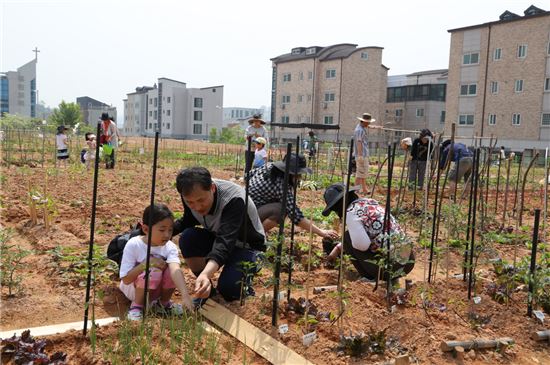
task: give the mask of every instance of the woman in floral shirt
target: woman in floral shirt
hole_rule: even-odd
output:
[[[392,265],[391,275],[385,272],[383,260],[387,260],[387,236],[384,232],[384,222],[385,210],[376,200],[365,198],[359,198],[355,192],[360,186],[350,188],[347,199],[349,203],[347,207],[346,220],[347,228],[343,242],[344,246],[344,253],[352,256],[352,263],[360,275],[371,280],[378,278],[393,280],[410,272],[414,266],[414,256],[411,242],[401,229],[394,217],[390,214],[389,230],[390,246],[390,253]],[[322,213],[327,217],[333,210],[341,219],[343,211],[343,199],[345,188],[344,184],[338,183],[328,187],[324,195],[326,206]],[[332,260],[339,256],[342,245],[341,243],[334,247],[327,259]]]

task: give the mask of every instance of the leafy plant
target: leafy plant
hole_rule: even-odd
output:
[[[0,228],[0,283],[4,286],[8,286],[8,296],[13,296],[19,294],[22,290],[21,281],[22,283],[23,278],[19,271],[24,267],[23,263],[23,259],[27,256],[32,253],[32,251],[23,249],[17,245],[9,245],[8,243],[11,238],[12,232],[8,229]]]
[[[10,359],[16,364],[43,364],[62,365],[67,364],[66,359],[68,354],[61,352],[56,352],[50,356],[45,353],[45,349],[48,344],[48,341],[43,339],[36,340],[30,335],[30,331],[28,329],[22,333],[20,337],[14,335],[12,338],[2,339],[1,343],[2,347],[1,352],[3,360]]]

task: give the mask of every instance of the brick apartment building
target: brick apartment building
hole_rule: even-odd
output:
[[[521,16],[508,11],[503,12],[498,21],[449,30],[451,37],[446,108],[446,131],[449,132],[451,123],[455,121],[457,128],[457,135],[466,137],[475,135],[488,137],[492,135],[498,139],[498,144],[517,151],[527,148],[546,148],[550,143],[550,12],[531,6]]]
[[[388,68],[382,64],[382,47],[358,47],[354,44],[339,44],[326,47],[311,46],[293,48],[290,53],[281,55],[271,59],[273,68],[272,73],[271,141],[295,140],[297,134],[307,133],[311,125],[322,126],[327,129],[317,129],[316,132],[320,140],[345,140],[350,138],[357,123],[356,117],[365,112],[371,113],[375,119],[383,118],[386,96],[387,74]],[[298,129],[291,128],[291,126],[302,126]]]

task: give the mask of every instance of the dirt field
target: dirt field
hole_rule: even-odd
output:
[[[526,291],[518,290],[507,303],[497,303],[485,290],[486,285],[496,278],[491,266],[484,260],[477,269],[478,280],[475,295],[481,298],[479,305],[467,300],[467,284],[452,275],[461,273],[462,252],[456,249],[440,259],[435,283],[428,285],[424,281],[428,250],[416,246],[417,261],[414,270],[407,278],[413,281],[403,305],[396,303],[393,312],[388,311],[384,285],[373,292],[373,284],[359,280],[352,269],[346,274],[345,289],[348,304],[342,317],[343,325],[329,322],[330,315],[320,316],[315,327],[318,339],[309,347],[302,346],[304,322],[300,320],[303,316],[287,310],[286,301],[281,302],[279,323],[289,323],[289,333],[279,336],[281,341],[314,363],[323,364],[346,364],[383,363],[403,354],[409,354],[412,364],[440,364],[461,363],[450,353],[443,353],[439,347],[442,340],[492,339],[511,336],[516,345],[496,350],[478,350],[467,352],[464,364],[550,364],[550,348],[548,343],[537,343],[530,339],[531,332],[548,328],[526,315]],[[18,273],[23,279],[16,295],[9,296],[5,285],[2,290],[0,327],[2,331],[82,320],[84,311],[85,259],[89,245],[93,173],[76,165],[67,169],[15,167],[2,166],[1,225],[11,231],[11,244],[33,252],[22,260],[23,267]],[[98,256],[102,256],[109,241],[138,221],[150,198],[151,175],[150,166],[143,160],[121,152],[119,165],[113,170],[100,169],[95,232],[95,244],[100,247]],[[267,332],[271,333],[271,271],[266,267],[255,281],[256,296],[247,299],[243,308],[237,303],[225,303],[219,296],[214,299]],[[97,279],[95,317],[100,318],[111,316],[125,317],[129,303],[117,289],[117,281],[105,262],[103,276]],[[175,212],[181,212],[181,202],[174,185],[177,172],[182,167],[204,161],[190,159],[159,161],[155,194],[157,202],[164,202]],[[311,294],[311,287],[337,284],[338,271],[327,267],[320,261],[309,274],[310,299],[319,312],[338,314],[338,298],[332,293]],[[338,347],[340,328],[345,335],[363,332],[367,335],[385,331],[385,351],[380,354],[367,354],[356,359]],[[93,360],[86,342],[79,338],[79,333],[55,336],[53,343],[55,350],[69,352],[69,364],[104,363],[97,356]],[[29,207],[29,191],[37,193],[49,201],[50,228],[45,228],[42,208],[38,208],[38,223],[32,226]],[[485,258],[521,258],[530,255],[525,245],[502,244],[493,246]],[[322,206],[322,191],[313,192],[300,191],[299,196],[300,206],[307,212]],[[297,265],[293,276],[296,287],[292,289],[292,298],[304,297],[307,274],[303,265]],[[235,166],[227,165],[222,169],[222,162],[211,161],[208,165],[216,178],[234,179]],[[180,147],[214,157],[221,150],[198,143]],[[533,225],[529,210],[538,200],[538,191],[527,196],[524,225]],[[412,237],[418,236],[418,221],[411,219],[403,223]],[[105,338],[115,335],[118,324],[99,330],[99,336]],[[304,231],[296,235],[297,244],[307,246],[310,237]],[[248,363],[265,363],[260,358],[250,353],[244,357]],[[316,250],[321,250],[321,240],[316,237],[313,242]],[[286,273],[283,272],[281,289],[286,291]],[[233,361],[243,362],[243,354],[239,353]],[[192,284],[192,277],[186,269],[188,284]],[[445,245],[442,234],[438,244]]]

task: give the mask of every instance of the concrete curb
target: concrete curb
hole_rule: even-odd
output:
[[[78,322],[67,323],[61,324],[51,325],[39,327],[29,328],[10,330],[0,332],[0,338],[4,339],[12,337],[13,335],[20,336],[22,332],[28,329],[33,337],[42,336],[55,335],[53,334],[63,333],[70,330],[83,330],[83,320]],[[120,320],[118,317],[107,317],[109,318],[98,319],[94,322],[99,326],[103,326],[114,322]],[[92,325],[91,321],[88,321],[88,329],[90,329]]]

